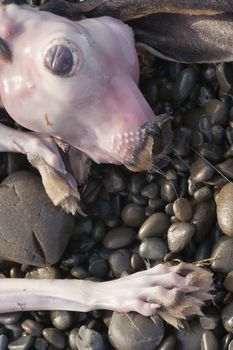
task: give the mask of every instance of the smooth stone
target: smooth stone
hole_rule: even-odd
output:
[[[233,270],[233,238],[225,237],[221,237],[215,244],[212,251],[211,258],[212,260],[211,267],[215,272],[228,273]]]
[[[233,340],[229,343],[228,350],[233,350]]]
[[[179,103],[181,103],[189,97],[196,83],[197,77],[196,71],[192,68],[185,68],[179,75],[175,83],[174,88],[174,100],[178,102]]]
[[[71,326],[72,324],[73,319],[73,315],[71,312],[67,311],[56,311],[56,310],[50,312],[50,318],[52,323],[55,328],[61,330],[65,330]]]
[[[91,262],[90,262],[88,270],[91,276],[99,278],[103,278],[106,277],[107,273],[108,273],[109,269],[108,263],[103,259],[97,259]]]
[[[205,313],[205,315],[200,317],[200,323],[203,329],[206,330],[213,330],[217,329],[218,326],[220,321],[220,317],[219,314],[214,311],[210,312]]]
[[[21,326],[19,322],[15,324],[11,324],[5,325],[5,328],[8,334],[10,334],[10,338],[13,340],[11,341],[19,339],[22,335],[23,332]]]
[[[216,202],[217,206],[217,219],[219,226],[225,235],[233,237],[233,186],[230,182],[221,189],[217,196]]]
[[[171,225],[168,230],[167,239],[169,248],[171,252],[178,252],[184,249],[184,248],[188,243],[191,239],[195,232],[195,226],[191,224],[183,222],[179,222]]]
[[[29,350],[32,345],[34,341],[34,339],[33,337],[29,335],[30,336],[23,336],[14,341],[9,343],[8,345],[8,349],[11,350]]]
[[[6,259],[21,263],[39,266],[44,266],[48,264],[54,264],[59,260],[67,246],[74,224],[74,218],[70,215],[66,214],[62,209],[53,205],[46,193],[39,177],[27,171],[20,171],[9,176],[1,183],[0,190],[0,196],[1,200],[4,205],[0,205],[0,256]]]
[[[211,190],[208,186],[204,186],[202,187],[196,191],[194,193],[194,198],[198,203],[210,200],[213,196],[213,192]]]
[[[34,320],[28,319],[26,319],[21,325],[22,329],[27,333],[32,336],[36,337],[40,337],[42,334],[43,327],[42,326],[40,323]]]
[[[61,350],[65,348],[66,340],[64,334],[59,330],[55,328],[44,328],[43,331],[43,337],[51,344],[56,348]]]
[[[161,187],[161,191],[160,196],[161,194],[161,199],[167,203],[172,202],[177,198],[177,185],[176,181],[172,180],[166,180],[162,183]]]
[[[227,275],[224,281],[224,288],[230,292],[233,293],[233,271],[230,271]]]
[[[6,335],[2,334],[0,336],[0,350],[7,350],[8,348],[8,337]]]
[[[151,184],[147,184],[141,191],[141,195],[143,195],[143,196],[151,199],[155,198],[159,196],[160,190],[158,185],[154,183],[149,183]]]
[[[196,182],[202,182],[200,183],[207,181],[211,178],[215,171],[207,162],[202,159],[198,159],[197,161],[193,162],[190,168],[191,179]]]
[[[48,343],[45,339],[41,338],[36,338],[35,343],[34,341],[34,346],[35,350],[47,350],[48,348]]]
[[[145,215],[145,211],[144,207],[141,206],[134,203],[130,203],[125,206],[124,207],[121,213],[121,217],[125,225],[132,227],[137,227],[141,226],[143,222],[144,222],[146,217]]]
[[[7,313],[1,313],[0,316],[0,324],[5,325],[10,325],[18,322],[22,316],[24,314],[21,312],[11,312]]]
[[[194,211],[192,219],[192,223],[195,225],[196,229],[195,240],[199,243],[205,236],[209,234],[216,221],[216,211],[215,204],[213,200],[209,201],[199,203],[194,207]]]
[[[93,228],[92,233],[91,232],[93,239],[97,242],[101,242],[103,240],[105,233],[105,226],[103,221],[99,220],[95,223],[95,224]]]
[[[125,178],[121,171],[117,168],[115,167],[112,169],[106,174],[104,180],[103,178],[103,183],[105,188],[107,192],[111,193],[115,193],[123,191],[126,187],[126,183]]]
[[[218,342],[213,332],[206,330],[203,334],[201,340],[201,350],[219,350]]]
[[[228,110],[226,103],[216,99],[210,99],[205,103],[204,108],[205,113],[209,120],[212,125],[220,124],[221,125],[226,123],[228,115],[227,116]]]
[[[170,220],[168,215],[164,213],[160,212],[161,213],[155,213],[148,218],[144,222],[140,228],[138,234],[139,239],[142,240],[146,238],[155,237],[162,237],[166,234],[168,229],[170,225]]]
[[[86,279],[89,275],[89,274],[83,267],[79,266],[76,266],[72,268],[70,272],[73,277],[79,279]]]
[[[212,162],[215,163],[220,162],[223,160],[224,156],[224,152],[222,147],[218,145],[212,143],[208,143],[206,142],[200,147],[199,152],[202,157],[212,163]]]
[[[140,193],[142,189],[146,184],[147,183],[146,178],[144,173],[136,173],[131,176],[129,185],[128,186],[129,191],[134,194],[140,194]]]
[[[177,198],[173,204],[173,211],[177,219],[183,222],[189,221],[192,218],[193,210],[189,200],[186,198]]]
[[[143,258],[150,259],[157,261],[162,261],[168,250],[167,251],[167,247],[163,240],[159,238],[145,238],[140,245],[139,249],[139,253]]]
[[[131,273],[131,259],[129,251],[125,249],[119,249],[121,250],[116,250],[109,255],[108,261],[114,276],[117,278],[121,277],[121,276],[124,272],[129,273]]]
[[[108,231],[103,241],[103,244],[106,248],[111,249],[116,249],[123,248],[128,246],[134,242],[136,238],[136,233],[134,229],[127,227],[122,227],[115,228]]]
[[[176,342],[176,338],[174,336],[170,335],[171,336],[167,336],[158,347],[156,350],[174,350],[175,348]]]
[[[190,148],[189,146],[191,139],[191,130],[187,128],[182,127],[177,129],[173,132],[173,151],[177,154],[182,157],[184,157],[188,156],[190,152]]]
[[[69,335],[69,343],[72,350],[80,350],[84,349],[91,350],[103,350],[105,349],[103,341],[102,335],[98,332],[85,326],[81,326],[78,330],[78,328],[73,328]]]
[[[201,343],[201,339],[203,332],[203,330],[198,319],[193,320],[189,322],[189,327],[181,329],[175,331],[176,335],[177,342],[176,346],[177,350],[200,350]]]
[[[136,272],[141,270],[145,270],[146,268],[145,263],[141,256],[137,253],[133,253],[131,257],[131,265],[133,272]]]
[[[233,334],[232,333],[228,333],[222,338],[221,343],[221,350],[230,350],[229,347],[229,346],[232,340],[233,336]],[[233,350],[232,348],[231,350]]]
[[[223,308],[221,316],[222,316],[222,322],[224,327],[227,332],[233,333],[233,301],[232,301]]]
[[[163,338],[164,334],[164,324],[162,320],[159,316],[154,316],[150,318],[146,317],[134,312],[131,312],[126,314],[124,313],[114,312],[110,323],[108,335],[111,343],[115,349],[120,350],[152,350],[156,349],[161,342]]]
[[[233,158],[229,158],[227,159],[223,162],[216,165],[216,168],[224,175],[228,178],[231,179],[233,179]]]
[[[56,267],[50,266],[43,268],[38,268],[33,270],[26,273],[25,278],[36,279],[57,279],[61,277],[60,274],[59,270]]]

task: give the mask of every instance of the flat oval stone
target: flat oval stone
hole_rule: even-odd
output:
[[[207,181],[211,178],[215,171],[213,167],[212,167],[206,162],[202,159],[199,159],[193,163],[192,164],[190,168],[191,179],[196,182],[203,182]]]
[[[163,237],[164,234],[166,234],[170,224],[170,220],[167,214],[160,212],[162,213],[156,213],[152,215],[144,222],[140,228],[138,233],[139,239],[143,240],[144,238],[155,237]]]
[[[66,214],[62,209],[54,206],[46,194],[40,178],[32,173],[25,171],[21,171],[12,174],[5,179],[0,186],[0,256],[6,259],[25,264],[40,266],[44,266],[48,264],[55,264],[60,258],[68,244],[74,225],[74,218],[70,215]]]
[[[109,339],[114,348],[118,350],[153,350],[157,348],[161,341],[164,335],[164,324],[162,320],[159,316],[147,317],[141,315],[135,312],[125,313],[114,312],[110,323],[109,332]]]
[[[163,240],[158,238],[147,238],[143,240],[144,241],[140,244],[139,251],[140,255],[144,258],[151,259],[157,261],[162,261],[167,252],[167,247]]]
[[[132,227],[139,227],[144,221],[146,217],[145,214],[145,209],[141,206],[134,203],[128,203],[123,209],[121,213],[121,217],[125,225]]]
[[[135,241],[136,237],[136,233],[134,229],[127,227],[122,226],[122,227],[115,228],[108,231],[103,241],[103,244],[106,248],[111,249],[117,249],[126,247]]]
[[[192,217],[193,212],[192,207],[189,200],[186,198],[177,198],[173,204],[173,210],[175,215],[177,219],[183,222],[189,221]]]
[[[222,188],[218,194],[216,202],[217,206],[217,219],[219,226],[223,232],[225,234],[232,237],[233,235],[233,184],[229,183]]]
[[[233,238],[225,237],[221,237],[216,243],[213,248],[212,252],[211,259],[213,259],[211,266],[213,270],[217,272],[228,273],[233,270]]]
[[[125,272],[130,273],[131,271],[131,267],[130,254],[128,250],[124,249],[120,249],[115,251],[110,254],[108,260],[114,276],[117,278],[121,277],[122,273]]]
[[[171,252],[178,252],[182,250],[187,244],[191,239],[195,231],[195,226],[191,224],[187,223],[178,222],[173,224],[169,227],[167,238],[169,248]]]
[[[43,337],[51,344],[56,348],[61,350],[64,349],[66,341],[63,332],[60,331],[55,328],[44,328],[43,331]]]

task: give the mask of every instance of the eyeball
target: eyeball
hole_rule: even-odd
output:
[[[77,67],[78,63],[79,63],[77,47],[74,44],[67,40],[53,40],[48,46],[45,51],[43,59],[43,64],[45,68],[53,74],[59,76],[63,76],[63,77],[72,75]]]

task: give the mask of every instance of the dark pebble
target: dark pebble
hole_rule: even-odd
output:
[[[211,178],[215,171],[207,162],[201,159],[200,159],[196,161],[191,165],[190,172],[192,180],[196,182],[203,182],[207,181]]]
[[[174,100],[178,102],[180,104],[190,96],[193,89],[195,85],[197,79],[197,75],[195,70],[192,68],[185,68],[179,75],[174,86]]]
[[[36,337],[40,337],[42,334],[43,327],[42,326],[39,322],[29,319],[25,319],[21,325],[21,326],[25,332],[32,336]]]
[[[58,349],[63,349],[65,348],[66,340],[64,335],[63,332],[60,331],[55,328],[44,328],[43,331],[43,337],[51,344]]]
[[[154,183],[149,183],[151,184],[147,184],[141,191],[141,195],[143,195],[143,196],[151,199],[155,198],[159,195],[160,191],[160,189],[158,185]]]
[[[131,176],[130,181],[128,188],[131,193],[136,194],[140,194],[140,193],[142,189],[146,184],[147,183],[146,178],[144,173],[136,173]]]
[[[211,190],[208,186],[204,186],[202,187],[196,191],[194,193],[194,198],[198,203],[210,200],[213,196],[213,194]]]
[[[188,328],[180,329],[176,331],[177,342],[176,349],[179,350],[200,350],[201,339],[203,332],[203,330],[198,319],[189,322],[189,326]]]
[[[222,311],[222,322],[224,327],[227,332],[233,333],[233,301],[232,301],[224,307]]]
[[[157,348],[163,338],[164,334],[164,326],[163,322],[159,316],[154,316],[151,318],[143,316],[137,313],[132,312],[127,314],[123,313],[114,312],[111,321],[109,329],[109,338],[111,343],[115,349],[120,350],[153,350]]]
[[[145,263],[141,256],[137,253],[133,253],[131,257],[131,265],[133,272],[136,272],[141,270],[145,270],[146,266],[145,267]]]
[[[123,227],[116,228],[108,231],[103,241],[103,244],[106,248],[111,249],[117,249],[126,247],[135,241],[136,237],[136,233],[134,229],[121,226]]]
[[[131,204],[127,204],[123,209],[121,213],[121,217],[125,225],[132,227],[139,227],[144,221],[146,217],[145,214],[145,210],[143,207],[133,203],[129,203]]]
[[[212,99],[212,100],[207,101],[204,106],[204,110],[206,115],[210,121],[211,124],[214,125],[223,125],[225,124],[227,120],[227,116],[228,110],[226,103],[222,101],[216,99]]]
[[[23,314],[21,313],[23,312],[13,312],[9,313],[4,313],[0,314],[0,324],[6,325],[10,325],[18,322]]]
[[[188,243],[191,239],[195,232],[195,226],[189,223],[185,223],[179,222],[171,225],[168,230],[167,239],[169,248],[171,252],[178,252],[182,250]]]
[[[7,350],[8,348],[8,339],[6,335],[2,334],[0,336],[0,350]]]
[[[88,274],[87,270],[80,266],[76,266],[72,268],[70,272],[73,277],[79,279],[84,279],[88,277],[89,276],[89,272]]]
[[[174,336],[170,335],[171,336],[167,336],[158,347],[157,350],[174,350],[175,348],[176,342],[176,338]]]
[[[67,311],[61,311],[63,310],[57,311],[56,310],[50,312],[50,318],[52,323],[54,327],[60,330],[65,330],[71,326],[72,324],[73,319],[73,315],[71,312]]]
[[[228,273],[233,270],[233,238],[223,237],[221,237],[214,246],[212,252],[211,258],[213,259],[211,266],[213,270],[217,272]]]
[[[23,336],[18,339],[10,343],[9,342],[8,349],[11,350],[26,350],[30,349],[34,341],[34,338],[31,336]]]
[[[218,194],[217,197],[216,201],[217,205],[217,218],[219,226],[223,232],[225,234],[232,237],[233,235],[233,186],[231,183],[227,183],[221,190]]]
[[[41,338],[36,338],[35,343],[34,341],[34,346],[35,350],[47,350],[48,348],[48,343],[45,339]]]
[[[203,334],[201,340],[201,350],[219,350],[218,342],[213,332],[206,330]]]
[[[143,240],[143,241],[140,245],[139,250],[140,256],[147,259],[151,259],[157,261],[162,261],[167,252],[167,247],[163,240],[158,238],[147,238]]]
[[[215,205],[213,201],[205,201],[207,202],[202,202],[197,204],[194,209],[194,213],[192,218],[192,222],[195,226],[196,227],[196,231],[195,238],[197,242],[200,242],[204,237],[210,233],[210,231],[215,223],[216,219],[216,210]]]
[[[103,259],[97,259],[92,262],[90,262],[88,270],[91,276],[99,278],[103,278],[107,275],[109,268],[108,263]]]
[[[185,157],[189,155],[190,151],[190,147],[189,147],[191,139],[191,130],[183,127],[183,128],[176,129],[173,133],[173,151],[181,157]]]
[[[216,165],[216,168],[224,175],[229,179],[233,179],[233,158],[229,158],[223,162]]]
[[[139,230],[138,237],[139,235],[139,239],[143,240],[144,238],[155,237],[163,237],[165,233],[166,234],[168,229],[170,225],[170,220],[167,214],[160,212],[162,213],[155,213],[148,218],[142,225]]]
[[[121,276],[124,272],[129,273],[131,272],[131,260],[130,262],[131,257],[129,251],[125,249],[121,249],[113,252],[109,255],[108,261],[114,276],[117,278],[121,277]]]
[[[224,288],[230,292],[233,293],[233,271],[230,271],[227,275],[224,281]]]
[[[177,219],[183,222],[189,221],[192,217],[193,212],[192,207],[189,200],[186,198],[177,198],[173,204],[173,211]]]
[[[107,192],[112,193],[114,193],[122,191],[126,188],[126,184],[124,176],[120,170],[116,168],[115,168],[111,170],[106,174],[104,180],[103,178],[103,183]]]
[[[173,202],[177,197],[177,185],[176,181],[172,180],[166,180],[162,183],[161,188],[161,199],[165,201],[166,203]]]

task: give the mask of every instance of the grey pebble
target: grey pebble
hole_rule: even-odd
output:
[[[137,227],[141,226],[144,221],[146,217],[145,215],[145,211],[144,207],[141,206],[134,203],[130,203],[125,206],[124,207],[121,213],[121,217],[125,225],[132,227]]]
[[[233,293],[233,271],[230,271],[225,278],[224,283],[224,288],[230,292]]]
[[[211,178],[215,171],[207,162],[201,159],[196,160],[198,161],[193,162],[190,168],[191,179],[196,182],[203,182],[207,181]]]
[[[223,237],[222,236],[215,244],[213,248],[211,256],[212,262],[211,266],[213,270],[217,272],[228,273],[233,270],[233,238]]]
[[[177,219],[183,222],[189,221],[192,218],[193,210],[189,200],[186,198],[179,198],[175,200],[173,204],[173,211]]]
[[[216,202],[217,206],[217,218],[219,226],[223,232],[225,234],[232,237],[233,235],[233,205],[232,207],[233,201],[233,186],[230,182],[221,189],[217,196]]]
[[[162,261],[168,250],[167,251],[167,247],[163,240],[158,238],[145,238],[140,245],[139,250],[140,256],[147,259],[151,259],[157,261]]]
[[[72,349],[73,350],[80,350],[84,349],[91,350],[104,350],[104,346],[103,339],[101,335],[101,334],[96,331],[85,326],[81,326],[78,330],[78,328],[73,328],[69,335],[69,344]]]
[[[217,99],[210,99],[205,103],[204,108],[205,113],[209,120],[212,125],[216,125],[216,124],[220,125],[225,124],[227,120],[227,116],[228,110],[226,103]]]
[[[47,350],[48,346],[48,343],[45,339],[41,338],[36,338],[35,342],[34,343],[34,348],[37,350]]]
[[[233,158],[229,158],[227,159],[223,162],[216,165],[216,168],[224,175],[229,179],[233,179]]]
[[[40,323],[34,320],[28,319],[25,319],[21,325],[22,329],[28,333],[30,335],[36,337],[40,337],[42,334],[43,327],[42,326]]]
[[[193,320],[189,322],[189,327],[187,328],[180,329],[175,331],[177,340],[176,350],[200,350],[201,341],[202,333],[203,335],[203,330],[198,319]]]
[[[194,199],[197,200],[195,201],[199,203],[201,202],[210,200],[213,196],[213,194],[211,190],[208,186],[204,186],[200,188],[194,192]]]
[[[55,328],[49,327],[51,328],[44,328],[42,333],[44,338],[51,344],[58,349],[63,349],[65,348],[66,340],[63,333],[59,330]]]
[[[2,334],[0,336],[0,350],[7,350],[8,348],[8,337],[6,335]]]
[[[30,348],[34,341],[34,338],[32,336],[28,335],[29,336],[23,336],[14,341],[9,343],[8,345],[8,349],[11,350],[26,350],[30,349]]]
[[[8,260],[12,260],[16,262],[40,266],[57,263],[64,251],[69,241],[71,232],[74,226],[74,218],[70,215],[66,214],[62,209],[54,206],[49,199],[46,193],[39,177],[27,171],[21,171],[8,176],[2,183],[0,187],[0,193],[1,201],[5,204],[0,206],[0,228],[1,232],[0,243],[0,255]]]
[[[165,337],[165,338],[162,342],[158,347],[156,350],[174,350],[175,348],[176,342],[176,338],[173,336],[172,335]]]
[[[76,266],[72,268],[70,272],[73,277],[79,279],[84,279],[88,277],[89,275],[89,274],[86,269],[85,269],[81,266]]]
[[[233,340],[231,340],[230,344],[229,342],[228,350],[233,350]]]
[[[232,301],[224,307],[222,311],[222,322],[224,327],[227,332],[233,333],[233,301]]]
[[[159,316],[154,316],[150,318],[146,317],[134,312],[126,313],[128,314],[122,313],[114,312],[110,323],[109,332],[109,339],[114,348],[118,350],[152,350],[156,349],[161,342],[163,338],[164,334],[164,324],[162,320]]]
[[[149,183],[151,184],[147,184],[141,191],[141,195],[143,195],[143,196],[151,199],[155,198],[159,196],[160,190],[158,185],[154,183]]]
[[[22,316],[24,314],[21,312],[13,312],[9,313],[4,313],[0,314],[0,324],[6,325],[10,325],[18,322]]]
[[[108,261],[114,276],[117,278],[121,277],[122,273],[125,272],[130,273],[131,271],[131,259],[129,251],[125,249],[119,249],[121,250],[116,250],[109,255]]]
[[[136,237],[136,233],[134,229],[132,228],[122,226],[122,227],[115,228],[108,231],[103,241],[103,244],[106,248],[111,249],[117,249],[126,247],[135,241]]]
[[[219,349],[218,342],[213,332],[208,330],[205,330],[203,334],[201,340],[201,350],[217,350]]]
[[[170,225],[170,220],[168,215],[164,213],[160,212],[161,213],[155,213],[145,220],[141,227],[140,227],[138,235],[139,239],[144,240],[142,239],[153,237],[163,237],[165,233],[166,234],[168,229]]]
[[[178,252],[182,250],[188,243],[191,239],[195,232],[195,226],[189,223],[182,222],[178,222],[171,225],[168,230],[167,239],[169,248],[171,252]]]
[[[54,327],[60,330],[65,330],[71,326],[72,324],[73,319],[73,315],[72,312],[66,311],[56,311],[56,310],[50,312],[50,318]]]
[[[200,323],[203,329],[206,330],[215,330],[218,326],[220,321],[220,317],[218,313],[215,312],[217,311],[209,312],[207,310],[203,317],[202,315],[200,318]]]
[[[60,273],[57,268],[52,266],[47,266],[49,267],[41,268],[36,268],[26,273],[25,277],[31,279],[56,279],[60,278]]]
[[[142,173],[138,172],[140,173],[133,174],[130,179],[130,182],[128,186],[129,191],[134,194],[140,194],[141,191],[146,184],[147,183],[146,178],[144,173]]]

